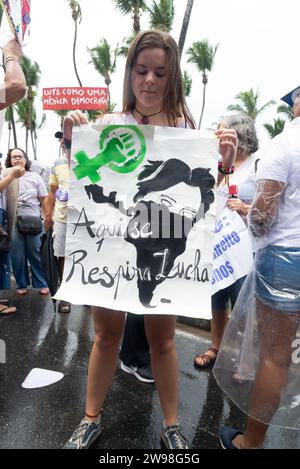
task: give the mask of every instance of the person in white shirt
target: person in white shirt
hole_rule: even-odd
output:
[[[247,279],[226,332],[214,371],[218,383],[235,403],[249,416],[245,433],[228,427],[221,428],[221,445],[227,449],[246,448],[260,448],[263,443],[269,424],[285,428],[300,429],[299,396],[299,341],[297,334],[300,322],[300,231],[299,227],[300,201],[300,86],[283,98],[289,104],[293,105],[294,119],[281,134],[274,138],[266,157],[262,160],[257,174],[258,188],[249,216],[249,226],[254,236],[258,241],[258,249],[253,272]],[[230,370],[240,356],[240,371],[246,378],[243,384],[233,383],[229,376]]]
[[[246,217],[250,209],[253,198],[256,192],[256,178],[255,173],[257,164],[257,160],[255,154],[259,146],[255,128],[255,123],[250,117],[240,112],[239,114],[229,115],[222,118],[218,128],[232,128],[236,130],[238,137],[238,147],[237,156],[235,162],[235,173],[231,175],[229,181],[223,180],[218,187],[217,194],[220,205],[223,199],[227,200],[227,206],[230,210],[235,211],[246,221]],[[244,276],[225,288],[218,291],[212,296],[212,315],[211,328],[212,344],[207,351],[196,355],[194,359],[194,366],[199,369],[205,369],[214,365],[226,326],[227,327],[229,307],[233,309],[246,277]],[[230,186],[235,185],[237,192],[237,196],[233,198],[230,197]]]

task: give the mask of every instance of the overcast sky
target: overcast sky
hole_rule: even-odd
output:
[[[203,124],[203,128],[208,127],[226,113],[227,106],[235,102],[234,98],[237,93],[252,88],[259,88],[261,95],[261,105],[271,99],[278,99],[300,84],[300,72],[298,47],[300,40],[300,2],[296,0],[223,0],[195,0],[192,15],[185,46],[185,50],[194,42],[207,38],[213,45],[220,43],[215,60],[215,65],[209,77],[207,89],[207,101]],[[72,47],[74,26],[67,0],[31,0],[32,8],[31,35],[23,52],[39,63],[42,73],[37,104],[39,116],[42,112],[41,94],[43,87],[78,86],[72,65]],[[116,10],[112,0],[81,0],[83,18],[78,31],[77,61],[79,74],[84,86],[104,86],[104,81],[89,62],[89,56],[86,48],[95,46],[103,36],[113,47],[131,32],[132,22],[130,16],[124,17]],[[51,111],[46,111],[47,119],[44,129],[39,131],[38,146],[38,159],[49,164],[58,156],[58,146],[54,134],[60,125],[59,118]],[[187,64],[185,51],[182,61],[182,67],[192,75],[193,83],[192,93],[187,102],[194,116],[198,122],[201,108],[202,90],[201,77],[192,64]],[[112,77],[111,93],[112,101],[118,104],[117,110],[121,105],[124,59],[119,59],[116,72]],[[175,0],[175,22],[171,34],[178,40],[186,4],[186,0]],[[257,125],[263,149],[269,139],[261,127],[261,122],[271,122],[276,115],[276,105],[271,110],[266,112]],[[7,132],[5,128],[2,135],[1,150],[4,154],[7,149]],[[148,28],[147,15],[143,14],[141,21],[142,30]],[[19,130],[20,145],[24,146],[23,130]]]

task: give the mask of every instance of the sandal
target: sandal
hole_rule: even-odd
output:
[[[249,383],[249,380],[245,378],[237,371],[232,374],[232,381],[236,384],[242,385],[245,384]]]
[[[23,288],[25,289],[17,289],[17,293],[20,295],[26,295],[27,293],[27,289]]]
[[[0,305],[0,316],[4,316],[3,317],[13,314],[15,314],[17,310],[17,308],[15,307],[9,307],[5,305],[1,304]]]
[[[58,312],[63,313],[70,313],[71,309],[71,306],[69,302],[64,301],[60,301],[60,303],[58,305]]]
[[[41,289],[40,292],[41,295],[48,295],[49,293],[49,288],[45,287]]]
[[[213,366],[216,360],[218,354],[218,350],[214,347],[210,347],[206,352],[198,355],[197,354],[194,360],[194,366],[200,369],[208,368],[209,367]],[[198,362],[199,359],[202,360],[202,364]],[[209,353],[208,352],[210,352],[214,354],[212,355]]]

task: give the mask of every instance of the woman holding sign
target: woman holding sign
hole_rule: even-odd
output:
[[[184,98],[177,44],[169,34],[154,30],[141,33],[134,39],[129,51],[125,71],[123,102],[123,113],[103,116],[100,124],[149,124],[158,126],[185,127],[195,128],[194,121],[188,109]],[[100,434],[102,429],[100,418],[102,406],[116,370],[119,344],[124,327],[125,313],[121,311],[113,311],[98,307],[93,307],[93,316],[96,335],[89,364],[86,410],[85,416],[64,448],[88,448]],[[169,449],[187,449],[190,445],[182,434],[178,421],[178,365],[174,340],[176,317],[169,315],[153,315],[149,314],[145,316],[146,333],[151,349],[152,369],[164,416],[164,422],[161,434],[162,444]],[[231,167],[236,156],[237,138],[235,130],[222,129],[217,132],[220,142],[220,151],[223,156],[223,167]],[[65,119],[64,128],[65,145],[69,148],[73,125],[87,124],[87,116],[76,110]]]
[[[258,149],[258,139],[256,133],[254,121],[250,117],[245,114],[237,114],[224,117],[221,122],[219,128],[232,128],[236,130],[238,137],[238,147],[237,156],[235,162],[235,173],[230,176],[230,186],[224,178],[218,189],[219,202],[226,201],[226,204],[229,209],[237,212],[243,219],[246,223],[246,217],[250,209],[252,201],[256,192],[256,185],[255,176],[257,161],[254,154]],[[212,340],[212,346],[204,353],[196,355],[194,362],[195,367],[199,369],[204,369],[213,366],[217,357],[218,352],[228,321],[228,313],[229,305],[233,309],[242,286],[246,277],[243,276],[230,285],[217,291],[212,297],[212,314],[213,318],[211,322]]]

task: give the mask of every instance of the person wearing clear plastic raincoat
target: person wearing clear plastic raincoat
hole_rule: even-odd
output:
[[[222,426],[220,436],[221,446],[226,449],[253,448],[261,447],[270,424],[285,428],[300,429],[300,235],[300,86],[282,99],[294,108],[294,120],[286,126],[283,132],[273,139],[266,157],[261,162],[257,175],[258,189],[248,216],[248,223],[251,231],[258,243],[258,248],[252,272],[248,276],[241,291],[225,333],[213,372],[219,385],[239,408],[248,415],[247,425],[244,433],[236,429]],[[233,378],[239,373],[239,381]]]

